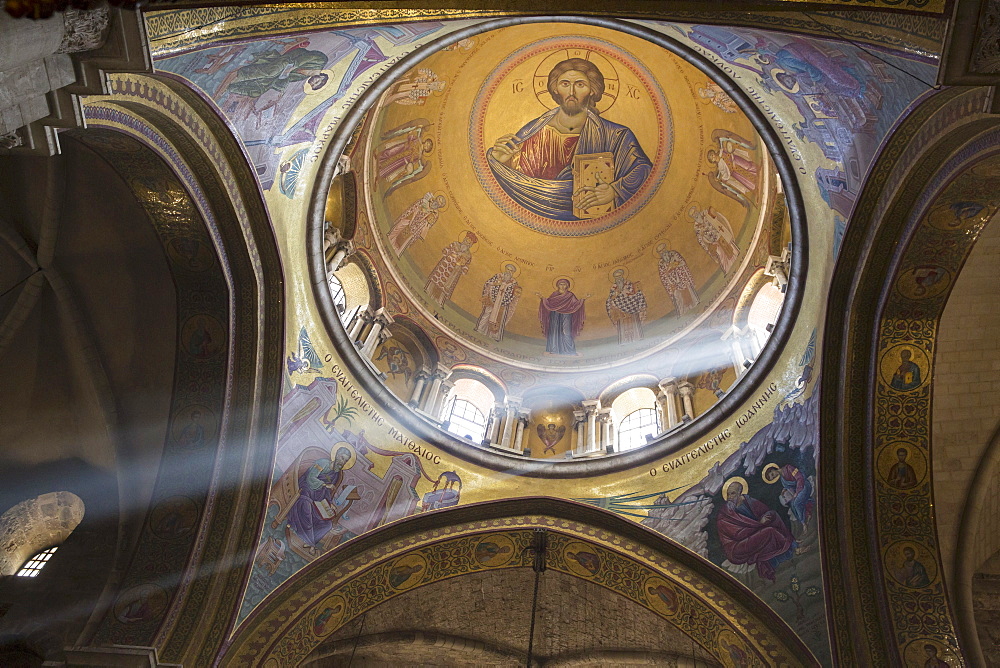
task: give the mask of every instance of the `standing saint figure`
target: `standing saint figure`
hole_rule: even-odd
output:
[[[642,322],[646,319],[647,305],[645,296],[638,281],[627,281],[624,268],[617,268],[612,275],[614,282],[610,289],[606,304],[606,310],[610,319],[617,329],[620,344],[642,340]]]
[[[710,80],[702,87],[698,87],[698,94],[700,98],[707,100],[726,113],[734,113],[739,109],[730,96],[716,83]]]
[[[416,74],[408,74],[399,80],[392,88],[386,99],[386,103],[394,103],[407,106],[414,105],[423,105],[426,99],[434,92],[440,92],[444,90],[446,82],[439,79],[435,72],[427,68],[419,68]]]
[[[444,195],[434,196],[431,192],[427,192],[404,211],[395,221],[388,234],[390,244],[397,255],[401,255],[411,244],[418,240],[423,240],[428,230],[438,221],[440,212],[446,207],[448,202]]]
[[[450,300],[460,278],[468,272],[472,257],[471,248],[477,241],[477,236],[470,231],[466,231],[461,240],[453,242],[442,250],[442,256],[428,276],[425,286],[428,296],[439,305],[443,305],[445,301]]]
[[[720,507],[716,521],[716,527],[722,548],[728,562],[734,565],[755,565],[759,576],[774,582],[776,565],[793,557],[796,544],[788,527],[775,512],[762,502],[744,493],[744,483],[732,480],[725,489],[726,502]]]
[[[505,326],[513,314],[522,291],[521,287],[514,278],[517,268],[514,264],[509,263],[504,266],[503,271],[494,275],[484,283],[481,300],[483,307],[478,321],[475,330],[497,341],[501,341]]]
[[[429,157],[434,148],[434,140],[424,134],[430,125],[430,121],[421,118],[412,120],[381,135],[381,142],[375,150],[376,172],[377,179],[388,185],[383,196],[386,197],[401,186],[424,177],[429,170]]]
[[[694,221],[694,229],[697,240],[704,250],[722,269],[724,273],[728,274],[739,254],[740,250],[737,244],[729,221],[725,216],[710,206],[706,209],[699,209],[695,204],[688,209],[688,217]]]
[[[500,187],[516,202],[533,213],[547,218],[568,221],[581,220],[574,212],[574,206],[578,213],[594,207],[620,207],[637,192],[650,174],[652,166],[631,129],[602,118],[596,108],[605,91],[604,75],[595,64],[580,58],[572,58],[556,63],[548,75],[547,90],[558,106],[530,122],[515,133],[501,136],[487,152],[487,162]],[[574,161],[596,161],[610,161],[611,167],[607,178],[598,177],[593,185],[574,184]]]
[[[756,202],[756,193],[758,177],[758,165],[754,162],[752,153],[754,146],[750,141],[733,133],[722,130],[713,130],[712,139],[717,143],[717,147],[708,150],[706,156],[709,163],[715,166],[715,173],[707,173],[710,183],[720,192],[738,201],[747,207]]]
[[[570,289],[570,281],[564,278],[556,280],[556,290],[547,298],[536,292],[540,300],[539,309],[539,318],[543,335],[546,339],[546,353],[557,355],[577,355],[575,339],[582,330],[585,319],[585,300],[591,296],[590,293],[580,300]]]
[[[655,249],[655,253],[659,256],[658,269],[661,282],[664,288],[670,297],[678,314],[683,314],[699,303],[700,299],[695,289],[693,277],[687,264],[680,252],[669,249],[666,242],[661,242]]]

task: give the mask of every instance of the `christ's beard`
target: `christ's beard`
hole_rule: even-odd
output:
[[[575,115],[588,106],[589,98],[585,99],[582,104],[576,97],[569,96],[560,100],[560,106],[564,112],[570,115]]]

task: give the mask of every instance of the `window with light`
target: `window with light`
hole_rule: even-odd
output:
[[[627,415],[620,423],[618,434],[618,450],[626,450],[646,445],[648,436],[656,436],[660,431],[660,422],[658,413],[655,409],[647,408],[640,408]]]
[[[26,562],[17,573],[17,576],[24,577],[36,577],[42,569],[48,562],[57,549],[57,547],[52,547],[40,552]]]
[[[343,321],[347,311],[347,302],[344,288],[339,278],[331,272],[328,276],[328,281],[330,290],[336,310]]]
[[[448,419],[448,431],[454,434],[468,439],[474,442],[481,442],[485,436],[487,424],[487,419],[483,412],[468,400],[457,398],[453,403]]]

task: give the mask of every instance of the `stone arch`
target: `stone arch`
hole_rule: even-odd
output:
[[[655,392],[657,387],[658,380],[655,376],[648,374],[635,374],[618,380],[608,385],[598,396],[603,406],[609,406],[618,396],[631,389],[642,387],[648,388]]]
[[[452,368],[451,380],[456,381],[465,378],[475,380],[486,386],[493,394],[494,398],[497,403],[503,403],[506,399],[508,391],[504,383],[492,373],[480,367],[467,364],[460,364]]]
[[[734,646],[763,665],[810,665],[809,653],[785,623],[741,585],[732,580],[719,578],[713,566],[662,536],[605,511],[557,499],[540,497],[468,505],[418,516],[371,532],[313,562],[257,607],[243,623],[220,661],[220,665],[261,666],[273,667],[299,663],[336,629],[383,601],[434,582],[475,572],[531,566],[539,552],[539,534],[543,535],[545,566],[623,595],[668,620],[721,663],[729,658],[728,646]],[[429,566],[448,562],[447,569]]]
[[[83,519],[85,512],[84,502],[76,495],[67,491],[47,493],[21,502],[4,512],[0,518],[0,575],[13,575],[30,558],[42,550],[59,545],[66,540]]]
[[[208,664],[217,651],[240,596],[231,579],[241,579],[251,564],[218,569],[220,554],[232,549],[253,553],[275,445],[284,346],[283,275],[270,220],[253,170],[231,130],[213,107],[187,86],[160,75],[110,74],[106,95],[88,97],[83,107],[88,129],[73,134],[119,171],[151,218],[172,262],[194,262],[172,247],[174,236],[195,235],[208,254],[197,266],[180,267],[176,275],[193,281],[214,280],[212,287],[179,286],[179,299],[178,364],[174,374],[184,380],[173,396],[164,455],[135,554],[109,595],[110,604],[89,634],[91,644],[121,643],[157,648],[161,656],[183,663]],[[199,319],[214,333],[212,349],[191,349],[186,322]],[[202,602],[211,595],[219,602],[209,623],[201,615]],[[129,612],[139,599],[152,602],[143,608],[154,611],[140,616]],[[221,484],[228,490],[239,490],[238,497],[219,498]],[[213,470],[231,472],[224,481],[212,475]],[[181,368],[187,358],[194,358],[191,368]],[[174,573],[169,579],[156,576],[160,572]],[[247,395],[257,400],[248,410]]]
[[[358,251],[350,256],[352,262],[361,268],[364,272],[369,285],[370,295],[369,306],[373,313],[384,306],[382,285],[374,264],[365,251]]]
[[[764,269],[760,269],[751,276],[740,295],[735,309],[733,315],[733,326],[741,329],[747,326],[747,318],[752,304],[755,297],[761,288],[769,282],[771,278],[764,274]]]
[[[971,656],[966,630],[958,627],[946,591],[930,474],[913,484],[896,482],[890,477],[887,458],[901,446],[933,462],[931,395],[939,321],[953,281],[947,281],[931,291],[918,291],[913,268],[930,263],[955,277],[986,223],[1000,205],[997,200],[1000,134],[995,117],[984,114],[987,89],[952,89],[929,96],[895,130],[872,169],[848,227],[832,283],[827,313],[820,414],[822,511],[828,585],[834,659],[838,663],[908,664],[920,659],[925,644],[933,644],[946,654]],[[928,576],[909,582],[900,574],[905,566],[904,547],[913,550]],[[984,204],[972,215],[951,205],[971,200]],[[907,360],[919,367],[919,373],[900,371]]]

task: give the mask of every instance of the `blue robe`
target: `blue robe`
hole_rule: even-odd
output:
[[[581,131],[575,154],[579,155],[612,152],[616,179],[610,184],[615,191],[615,207],[621,206],[637,192],[651,172],[651,162],[643,151],[632,131],[627,127],[606,120],[589,108],[588,117]],[[542,179],[528,176],[496,160],[491,149],[487,151],[487,161],[500,186],[514,201],[533,213],[547,218],[566,221],[580,220],[573,214],[573,166],[572,161],[564,167],[555,180]],[[549,123],[560,109],[556,108],[527,124],[516,133],[515,142],[520,144],[538,132]]]

